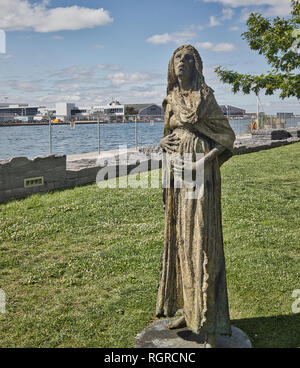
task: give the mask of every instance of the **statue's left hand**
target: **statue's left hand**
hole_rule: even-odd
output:
[[[171,133],[163,138],[160,142],[160,145],[163,150],[164,151],[170,154],[176,153],[180,140],[181,139],[177,137],[175,133]]]

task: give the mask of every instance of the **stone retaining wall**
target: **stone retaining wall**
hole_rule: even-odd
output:
[[[0,160],[0,203],[13,199],[24,198],[32,194],[46,192],[58,189],[71,188],[82,185],[90,184],[95,182],[100,169],[103,169],[100,176],[107,178],[111,178],[130,174],[136,168],[141,172],[161,167],[162,161],[162,153],[159,146],[142,147],[136,152],[131,151],[127,154],[118,156],[114,155],[104,155],[98,163],[96,159],[80,159],[72,162],[68,162],[65,155],[55,155],[38,157],[31,159],[20,157],[4,160]],[[244,154],[273,148],[293,143],[300,142],[300,129],[289,130],[265,131],[257,131],[251,136],[236,140],[234,146],[234,155]],[[33,186],[25,187],[24,182],[26,180]],[[36,180],[40,181],[35,187],[34,185]]]
[[[29,159],[25,157],[18,157],[0,161],[0,202],[3,202],[13,198],[23,198],[34,193],[45,192],[56,189],[64,188],[66,173],[66,156],[62,155],[52,155],[48,156],[37,157],[33,159]],[[25,187],[24,180],[30,180],[32,181],[40,177],[43,183],[33,186]]]
[[[84,160],[80,160],[80,168],[73,167],[70,171],[67,167],[66,155],[52,155],[29,159],[24,157],[20,157],[4,160],[0,160],[0,203],[13,199],[17,199],[24,198],[32,194],[47,192],[58,189],[64,189],[94,183],[99,172],[102,168],[101,175],[105,178],[112,178],[130,174],[132,170],[138,167],[142,171],[146,171],[155,168],[161,167],[161,162],[157,161],[154,165],[152,161],[146,157],[141,163],[137,158],[124,161],[111,160],[108,165],[95,162],[88,167],[84,167]],[[25,181],[34,184],[36,180],[40,181],[35,186],[25,187]]]

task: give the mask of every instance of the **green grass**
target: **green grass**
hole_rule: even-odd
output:
[[[160,261],[163,244],[164,218],[161,189],[99,189],[95,184],[73,189],[32,196],[26,199],[0,205],[0,288],[6,292],[7,302],[7,312],[0,315],[0,347],[132,347],[135,335],[154,319],[156,292],[160,275]],[[223,220],[230,312],[233,325],[242,328],[250,337],[255,347],[300,347],[300,314],[293,314],[291,308],[293,302],[292,293],[294,289],[300,289],[300,229],[299,211],[300,207],[300,143],[252,154],[234,157],[222,167]]]

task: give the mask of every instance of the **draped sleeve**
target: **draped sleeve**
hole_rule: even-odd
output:
[[[221,165],[231,157],[233,153],[233,147],[235,139],[235,134],[230,125],[228,119],[224,116],[223,112],[220,107],[217,103],[211,88],[207,87],[208,88],[208,92],[204,98],[205,102],[204,104],[205,108],[204,113],[199,112],[199,117],[197,121],[194,125],[198,132],[212,139],[215,143],[225,147],[225,151],[218,156],[219,165]]]

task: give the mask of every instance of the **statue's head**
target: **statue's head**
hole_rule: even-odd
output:
[[[178,78],[189,78],[191,82],[191,88],[194,90],[199,90],[204,81],[203,72],[202,74],[203,67],[201,58],[197,50],[193,46],[189,45],[184,45],[179,47],[175,50],[171,59],[169,63],[168,74],[168,84],[167,93],[174,89],[174,87],[178,86]]]

